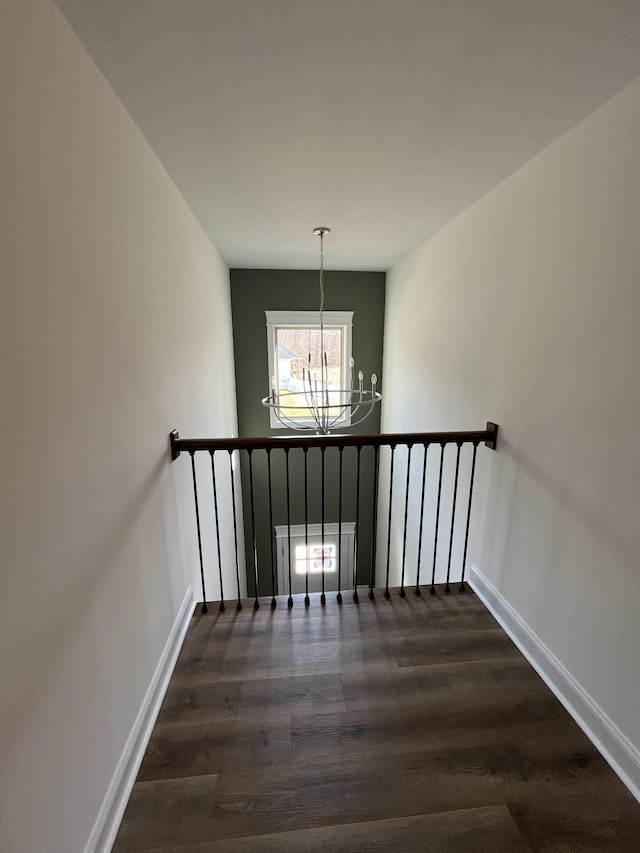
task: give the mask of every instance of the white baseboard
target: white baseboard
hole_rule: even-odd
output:
[[[191,618],[194,604],[193,589],[189,586],[166,643],[159,661],[127,740],[83,853],[110,853],[143,757]]]
[[[636,799],[640,802],[640,752],[578,682],[500,593],[474,564],[471,569],[470,584],[474,591],[603,756]]]

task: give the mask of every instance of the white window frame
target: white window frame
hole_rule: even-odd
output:
[[[268,387],[271,394],[271,381],[275,374],[276,342],[276,328],[310,328],[320,330],[320,311],[278,311],[266,310],[268,366]],[[323,311],[323,324],[325,329],[341,329],[343,334],[343,344],[341,374],[341,383],[343,388],[349,388],[351,381],[350,361],[352,354],[352,341],[353,311]],[[270,408],[270,428],[275,429],[282,429],[283,425],[277,418],[274,411]],[[341,422],[346,426],[350,425],[351,419],[350,414]],[[313,424],[313,418],[296,419]]]

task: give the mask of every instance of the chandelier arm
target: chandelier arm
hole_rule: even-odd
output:
[[[329,425],[329,429],[333,428],[335,425],[347,420],[346,412],[350,409],[350,412],[348,416],[350,422],[349,425],[351,426],[362,421],[369,413],[373,405],[376,401],[372,400],[373,401],[362,400],[361,398],[356,402],[350,401],[342,407],[339,414],[332,419]],[[356,421],[353,420],[359,410],[363,406],[369,406],[363,417]]]
[[[381,394],[377,394],[376,398],[374,398],[370,401],[366,401],[362,405],[367,407],[365,412],[361,416],[359,419],[351,421],[351,426],[355,426],[362,422],[362,421],[366,419],[372,410],[374,405],[378,403],[382,398]]]
[[[342,423],[347,420],[346,412],[348,407],[344,407],[337,416],[330,420],[329,425],[328,423],[328,428],[331,429],[335,426]]]
[[[276,410],[276,417],[285,428],[290,429],[295,428],[304,431],[309,431],[313,429],[313,425],[308,424],[288,418],[287,416],[282,417]]]
[[[344,407],[343,414],[347,409],[351,408],[350,417],[350,426],[359,423],[367,417],[374,405],[378,402],[378,398],[373,398],[370,400],[360,398],[354,403],[352,402]],[[367,409],[362,416],[354,421],[359,411],[363,407]],[[334,425],[338,420],[334,420]]]
[[[292,428],[293,422],[290,422],[286,419],[280,416],[280,414],[276,411],[275,413],[277,420],[281,423],[283,427],[284,427],[288,429]]]
[[[321,427],[321,419],[320,404],[318,403],[317,388],[317,380],[314,380],[313,383],[310,383],[310,395],[312,402],[312,410],[319,427]]]
[[[353,403],[350,401],[341,406],[339,413],[333,417],[331,421],[330,428],[346,419],[345,415],[348,410],[352,409]],[[340,393],[344,393],[341,390]],[[353,413],[353,409],[351,413]]]
[[[311,412],[312,410],[312,402],[307,391],[306,386],[303,385],[303,390],[306,406]]]
[[[286,414],[286,408],[299,408],[295,406],[288,407],[280,402],[270,402],[272,398],[268,397],[262,401],[264,405],[273,409],[277,420],[287,429],[295,428],[304,431],[310,431],[314,429],[321,434],[325,434],[338,424],[346,419],[344,416],[351,403],[341,407],[340,412],[333,417],[328,415],[325,407],[316,407],[317,417],[303,420],[299,420]],[[381,399],[381,394],[375,392],[370,399],[364,399],[364,394],[371,394],[371,392],[363,392],[363,396],[352,408],[349,425],[354,426],[360,423],[368,416],[372,409]],[[358,413],[362,411],[358,418]]]
[[[319,424],[320,428],[322,427],[321,418],[321,404],[318,404],[317,387],[317,380],[314,380],[314,386],[312,392],[312,398],[314,406],[314,412]]]
[[[317,404],[313,392],[310,369],[306,374],[306,379],[308,382],[308,390],[305,383],[305,379],[303,376],[303,386],[307,407],[310,411],[314,420],[318,423],[318,417]]]
[[[282,410],[277,407],[274,408],[274,413],[277,419],[281,423],[286,427],[289,428],[286,422],[287,420],[291,423],[296,423],[285,415],[283,415]]]

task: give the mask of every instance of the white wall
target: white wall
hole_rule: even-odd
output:
[[[228,271],[138,130],[50,0],[0,0],[0,54],[3,60],[0,93],[0,362],[2,461],[0,480],[0,847],[4,853],[75,853],[83,850],[126,740],[189,584],[196,586],[198,574],[188,457],[169,463],[167,435],[176,426],[184,436],[232,434],[236,428]]]
[[[382,430],[482,429],[487,419],[500,423],[499,453],[481,449],[482,477],[488,485],[485,506],[480,492],[468,564],[474,563],[637,749],[640,743],[640,345],[640,82],[635,82],[393,268],[388,275]]]

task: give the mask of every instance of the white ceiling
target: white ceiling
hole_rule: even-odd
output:
[[[263,0],[58,0],[59,6],[149,142],[230,267],[316,268],[319,246],[312,227],[327,224],[333,229],[326,246],[327,268],[385,270],[640,74],[640,0]]]

